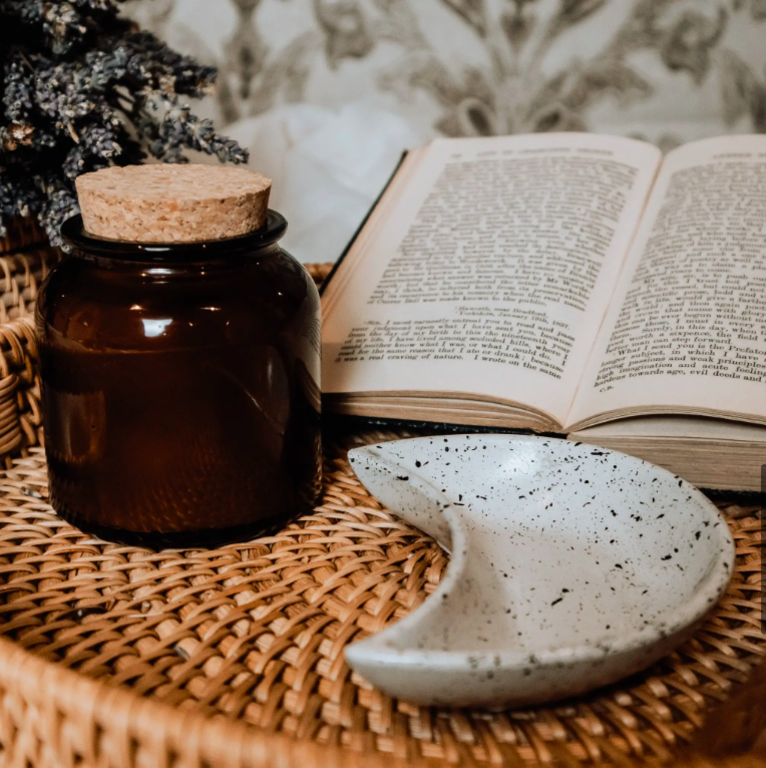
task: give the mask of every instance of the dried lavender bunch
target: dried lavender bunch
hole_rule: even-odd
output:
[[[60,223],[78,210],[73,181],[80,174],[111,165],[136,163],[150,155],[166,162],[185,162],[184,149],[195,149],[217,157],[223,162],[247,162],[247,154],[236,143],[216,133],[210,121],[195,116],[183,97],[199,98],[211,90],[216,70],[196,64],[192,59],[174,52],[148,32],[140,31],[119,15],[119,0],[0,0],[0,234],[4,233],[6,223],[16,216],[36,216],[54,244],[58,244]]]

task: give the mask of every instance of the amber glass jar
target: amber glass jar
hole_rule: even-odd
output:
[[[277,212],[269,211],[265,226],[250,234],[217,241],[176,244],[137,244],[99,238],[84,232],[80,216],[68,220],[61,231],[73,254],[54,269],[40,290],[36,318],[41,358],[42,394],[51,503],[61,516],[85,530],[113,540],[157,546],[206,545],[264,532],[311,508],[320,484],[319,296],[307,270],[277,245],[287,223]]]

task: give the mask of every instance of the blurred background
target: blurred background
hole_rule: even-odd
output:
[[[652,141],[666,151],[681,143],[708,136],[741,132],[766,132],[766,0],[130,0],[125,13],[178,49],[220,69],[216,92],[196,109],[250,150],[250,166],[274,178],[272,206],[286,214],[291,226],[284,245],[304,262],[335,261],[390,174],[402,151],[437,137],[580,130],[616,133]]]

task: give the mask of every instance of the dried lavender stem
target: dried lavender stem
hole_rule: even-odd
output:
[[[216,71],[173,51],[148,32],[140,31],[118,13],[120,0],[0,0],[0,236],[11,219],[18,216],[36,216],[54,244],[60,244],[59,225],[77,210],[73,181],[78,175],[107,166],[136,163],[150,155],[166,162],[186,162],[185,150],[193,149],[217,156],[221,162],[247,162],[247,152],[226,137],[218,135],[210,121],[195,117],[187,101],[210,92]]]

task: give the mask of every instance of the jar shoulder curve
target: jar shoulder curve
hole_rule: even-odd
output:
[[[70,256],[53,270],[40,289],[36,312],[38,331],[44,338],[54,337],[87,349],[156,349],[204,344],[236,344],[259,338],[275,337],[302,317],[318,316],[320,299],[314,282],[303,265],[278,247],[268,254],[217,263],[209,266],[177,264],[170,266],[121,263],[117,265]]]
[[[76,302],[78,298],[78,274],[83,266],[69,255],[53,266],[39,287],[35,303],[35,318],[37,331],[41,333],[51,321],[56,309],[61,303]]]
[[[278,280],[274,283],[278,293],[284,290],[282,286],[288,284],[293,292],[293,300],[298,304],[307,304],[309,309],[319,312],[321,301],[319,291],[313,278],[304,265],[286,251],[280,248],[278,257],[276,261],[278,273],[283,275],[284,283]],[[270,265],[264,264],[266,271],[271,271]]]
[[[279,249],[271,258],[254,260],[248,269],[243,271],[236,285],[232,285],[228,298],[229,307],[225,313],[231,323],[238,321],[246,326],[251,320],[260,327],[265,323],[276,333],[290,330],[296,323],[315,322],[309,318],[318,318],[320,311],[320,296],[314,280],[303,265],[283,249]]]

